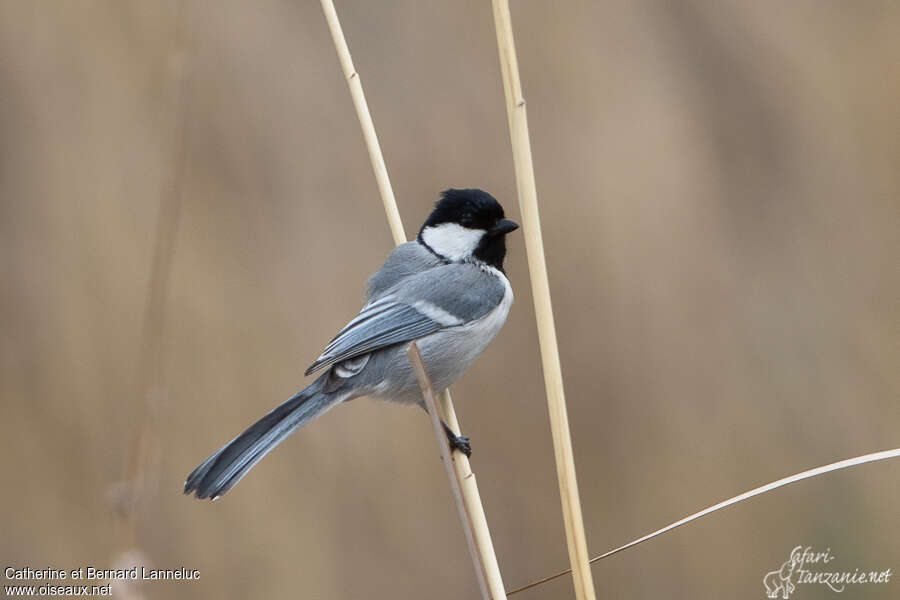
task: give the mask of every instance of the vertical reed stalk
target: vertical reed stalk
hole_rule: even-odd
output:
[[[569,557],[572,568],[576,597],[580,600],[593,600],[595,596],[587,549],[566,407],[543,245],[527,121],[525,101],[523,97],[514,43],[508,0],[492,0],[492,2],[518,192],[537,322],[542,361]]]
[[[356,71],[332,0],[320,0],[323,8],[360,123],[395,244],[399,245],[406,241],[404,230],[370,113],[365,98],[359,76]],[[463,503],[462,511],[470,516],[475,544],[491,598],[498,600],[506,597],[497,560],[474,475],[471,470],[468,458],[460,453],[453,453],[453,464]],[[458,434],[460,429],[449,391],[445,390],[440,399],[446,422]]]
[[[137,384],[137,411],[138,433],[123,468],[120,495],[116,500],[122,516],[119,533],[122,551],[126,552],[136,544],[141,513],[148,500],[156,494],[160,448],[157,429],[159,406],[166,394],[164,366],[164,338],[167,303],[181,210],[183,177],[185,167],[187,94],[186,33],[189,18],[186,0],[179,7],[169,67],[172,72],[172,108],[168,156],[170,160],[161,184],[160,197],[139,350]]]

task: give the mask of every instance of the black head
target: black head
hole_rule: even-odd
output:
[[[506,251],[505,235],[518,228],[517,224],[505,218],[503,208],[493,196],[479,189],[449,189],[441,193],[440,199],[419,232],[417,240],[436,254],[449,261],[478,260],[501,270]]]

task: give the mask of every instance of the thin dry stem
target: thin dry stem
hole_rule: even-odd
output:
[[[576,596],[580,600],[594,600],[595,594],[589,564],[569,426],[542,238],[525,103],[522,93],[513,36],[509,6],[506,0],[492,0],[514,163],[534,302],[545,383],[567,543]]]
[[[768,483],[706,508],[648,534],[591,559],[590,564],[632,547],[707,515],[751,498],[795,482],[831,472],[876,461],[900,457],[900,448],[896,448],[860,456],[840,461],[808,470]],[[511,591],[506,595],[510,596],[553,580],[569,573],[572,569],[567,569]]]

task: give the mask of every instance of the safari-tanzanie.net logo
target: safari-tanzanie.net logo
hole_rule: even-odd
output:
[[[794,592],[798,590],[798,586],[813,585],[820,589],[822,585],[833,592],[839,593],[844,591],[848,586],[889,583],[892,573],[891,569],[875,570],[859,568],[843,569],[831,564],[835,559],[829,547],[824,551],[817,551],[810,547],[797,546],[791,552],[787,561],[778,569],[767,573],[763,579],[766,597],[775,599],[788,600]]]

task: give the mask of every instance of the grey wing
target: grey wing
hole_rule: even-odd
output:
[[[306,371],[306,375],[349,359],[363,355],[384,347],[417,339],[447,327],[458,326],[483,316],[498,304],[503,296],[503,284],[473,265],[453,264],[439,266],[406,278],[380,298],[371,302],[330,342],[321,355]]]
[[[387,297],[369,304],[330,342],[321,355],[306,371],[306,375],[348,359],[365,354],[379,348],[415,339],[433,333],[449,324],[432,318],[412,306]]]

